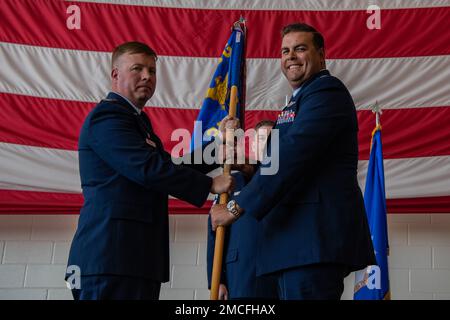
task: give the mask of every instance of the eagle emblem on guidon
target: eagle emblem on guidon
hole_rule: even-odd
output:
[[[228,75],[227,73],[225,77],[222,81],[222,76],[219,76],[215,78],[215,86],[211,88],[208,88],[206,95],[206,97],[218,102],[223,110],[225,110],[225,102],[229,94],[228,89],[227,91],[228,81]]]

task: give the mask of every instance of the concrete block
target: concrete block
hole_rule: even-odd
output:
[[[197,265],[206,265],[207,263],[207,243],[203,242],[199,244],[198,255],[197,261]]]
[[[411,271],[411,292],[424,293],[450,293],[450,270],[444,269],[437,269],[433,270],[429,269],[416,269]]]
[[[65,289],[49,289],[48,291],[48,295],[47,300],[73,300],[73,297],[71,291],[67,288]]]
[[[160,295],[160,300],[193,300],[194,296],[194,290],[192,289],[163,289],[162,287]]]
[[[176,215],[169,215],[169,240],[170,242],[174,242],[175,240],[175,227]]]
[[[0,265],[3,261],[4,251],[4,242],[2,241],[0,241]]]
[[[405,214],[401,213],[403,214],[389,214],[387,215],[388,219],[388,223],[415,223],[426,224],[430,224],[431,220],[431,215],[429,214]]]
[[[445,224],[439,225],[433,224],[427,225],[413,224],[409,224],[409,244],[412,245],[435,246],[444,245],[450,245],[450,224]]]
[[[407,245],[408,243],[408,225],[404,223],[388,223],[388,236],[390,245]]]
[[[210,300],[210,290],[206,289],[196,289],[194,295],[194,300]]]
[[[0,289],[0,300],[45,300],[47,297],[47,290],[45,289],[29,289],[22,288],[18,289]]]
[[[450,300],[450,294],[446,293],[436,293],[438,294],[433,294],[433,299],[436,300]]]
[[[431,249],[433,249],[433,255],[432,253],[433,259],[433,269],[450,269],[450,246],[435,246]]]
[[[0,288],[22,288],[24,283],[25,274],[25,270],[26,266],[24,265],[0,265]]]
[[[184,264],[191,265],[195,265],[197,261],[198,244],[190,242],[174,242],[170,244],[170,263],[176,265],[180,265]]]
[[[29,215],[0,215],[0,240],[29,240],[31,236],[32,224],[33,216]]]
[[[445,214],[441,213],[443,214],[431,214],[431,223],[434,224],[439,225],[446,224],[450,224],[450,214]]]
[[[396,269],[390,268],[389,271],[390,288],[391,296],[397,296],[407,294],[411,293],[410,292],[410,273],[409,269]]]
[[[388,260],[389,267],[394,268],[431,268],[432,264],[432,251],[430,246],[390,246],[390,254]]]
[[[66,265],[28,265],[25,280],[25,287],[54,288],[67,288],[64,278],[66,270]]]
[[[52,253],[53,249],[53,243],[49,241],[8,241],[5,243],[3,263],[20,263],[29,264],[38,263],[43,264],[51,262]]]
[[[175,242],[206,242],[207,238],[207,215],[181,215],[176,217],[175,226]]]
[[[75,233],[77,226],[78,219],[79,215],[37,215],[33,217],[33,220],[31,238],[33,240],[41,240],[64,241],[71,241]]]
[[[52,262],[54,264],[67,264],[69,252],[71,244],[71,242],[56,242],[54,245],[54,250]]]
[[[173,273],[172,278],[172,288],[187,289],[207,289],[207,281],[206,266],[174,265]]]
[[[398,292],[392,295],[391,296],[391,300],[433,300],[433,294],[429,293],[413,293],[415,292],[409,293],[400,293]]]

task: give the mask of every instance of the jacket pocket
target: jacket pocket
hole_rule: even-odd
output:
[[[238,250],[236,249],[231,249],[233,250],[228,250],[228,251],[225,258],[225,263],[231,263],[237,261],[238,257]]]
[[[141,204],[136,204],[117,202],[110,202],[105,209],[111,219],[120,220],[127,220],[148,223],[152,223],[153,219],[152,214],[152,208],[148,206],[145,206]]]

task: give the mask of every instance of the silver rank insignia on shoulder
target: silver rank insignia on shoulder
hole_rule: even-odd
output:
[[[110,99],[106,98],[101,100],[103,102],[110,102],[115,103],[120,102],[116,99]]]

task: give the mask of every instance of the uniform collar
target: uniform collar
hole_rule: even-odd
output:
[[[293,97],[294,100],[296,96],[301,89],[302,87],[301,85],[300,87],[294,90],[292,95]]]
[[[108,94],[107,98],[109,99],[113,98],[120,100],[125,103],[129,105],[140,115],[142,111],[142,110],[138,108],[128,99],[122,95],[114,91],[112,91]]]
[[[293,100],[296,100],[299,95],[299,93],[302,89],[306,87],[312,82],[316,79],[325,76],[330,76],[330,72],[326,69],[323,69],[321,70],[312,76],[307,80],[298,88],[293,91]]]

